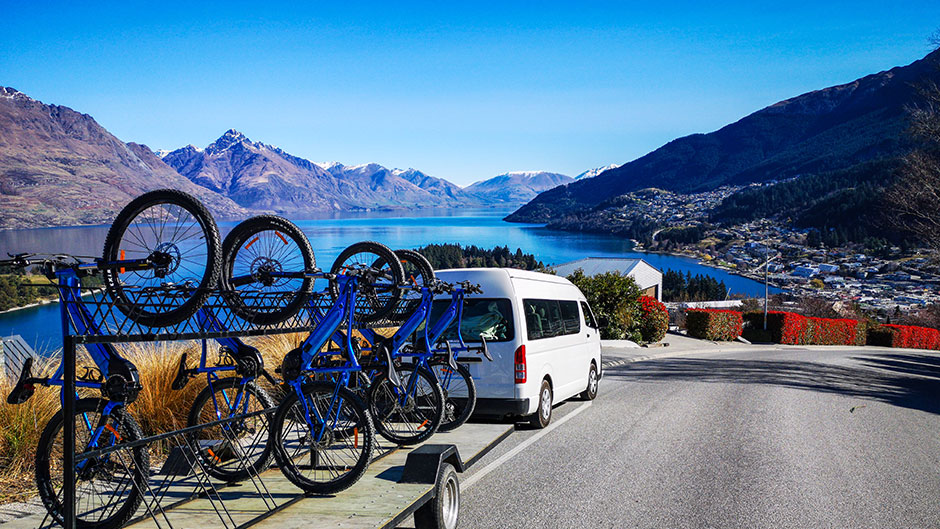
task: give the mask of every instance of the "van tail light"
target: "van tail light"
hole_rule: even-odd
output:
[[[514,375],[515,383],[525,383],[527,379],[527,369],[525,345],[520,345],[516,350],[514,354]]]

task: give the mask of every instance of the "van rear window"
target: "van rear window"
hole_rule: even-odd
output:
[[[465,298],[461,328],[461,336],[465,342],[479,342],[481,337],[490,342],[500,342],[511,341],[514,337],[514,329],[510,299],[500,298]],[[450,304],[450,300],[434,300],[432,306],[431,319],[432,325],[437,320]],[[456,340],[456,320],[444,333],[445,339]]]
[[[527,336],[529,340],[535,340],[579,333],[581,323],[577,302],[573,301],[534,299],[523,299],[523,306],[526,322]]]

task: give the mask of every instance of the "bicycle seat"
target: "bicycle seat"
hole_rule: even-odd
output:
[[[23,367],[16,384],[8,396],[7,401],[9,404],[16,405],[21,404],[28,400],[35,392],[35,386],[31,374],[31,370],[34,358],[30,357],[24,361]]]

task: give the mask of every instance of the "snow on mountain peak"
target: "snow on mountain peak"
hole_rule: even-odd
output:
[[[218,139],[207,147],[206,150],[209,154],[218,154],[225,151],[234,145],[244,142],[247,143],[251,143],[249,139],[242,133],[234,129],[229,129]]]
[[[610,169],[618,167],[618,164],[610,164],[608,165],[588,170],[576,176],[574,180],[580,180],[594,177]]]
[[[13,99],[29,101],[37,101],[25,94],[11,87],[6,87],[0,86],[0,98],[5,99]]]

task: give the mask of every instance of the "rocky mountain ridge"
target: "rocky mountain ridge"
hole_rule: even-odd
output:
[[[44,104],[10,87],[0,87],[0,229],[108,223],[125,204],[145,191],[170,186],[196,195],[220,218],[234,218],[246,215],[247,211],[229,199],[194,184],[165,164],[145,146],[134,143],[125,143],[112,135],[91,117],[64,106]]]

